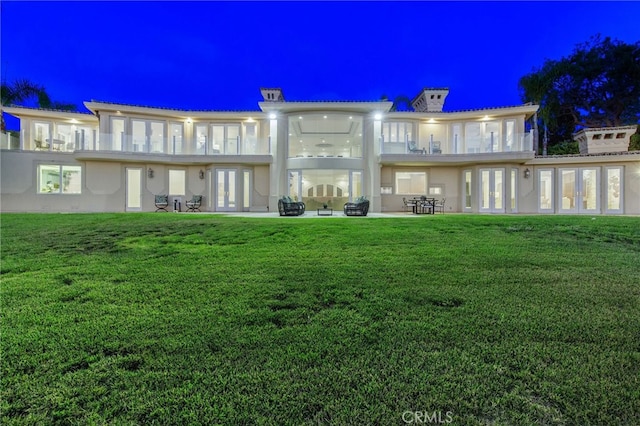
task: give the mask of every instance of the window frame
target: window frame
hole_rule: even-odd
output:
[[[426,171],[395,171],[394,179],[395,195],[426,195],[428,190],[428,177]],[[421,191],[412,191],[406,192],[402,190],[399,184],[399,178],[403,175],[422,175],[424,178],[424,185]],[[412,188],[409,189],[413,189],[413,184]]]
[[[186,180],[187,178],[187,174],[185,169],[169,169],[167,174],[168,184],[167,186],[169,190],[169,196],[176,197],[186,196],[186,188],[187,184]],[[181,193],[177,193],[173,191],[174,187],[177,183],[172,183],[172,175],[175,173],[182,173],[182,182]]]
[[[36,175],[37,188],[36,190],[38,195],[82,195],[83,180],[83,168],[81,165],[63,164],[50,164],[42,163],[37,165],[36,169],[37,177]],[[65,186],[63,185],[61,181],[64,177],[65,173],[69,173],[75,171],[78,175],[79,183],[77,192],[68,192],[64,191]],[[54,169],[57,169],[58,178],[56,183],[49,181],[45,183],[42,178],[42,169],[43,167],[51,169],[52,173],[55,173]],[[51,182],[51,186],[49,186],[49,182]],[[59,185],[56,189],[55,185]]]

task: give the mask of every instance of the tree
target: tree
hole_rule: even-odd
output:
[[[411,103],[411,99],[404,95],[398,95],[393,99],[391,108],[390,109],[391,112],[400,111],[413,111],[414,109]],[[389,101],[388,95],[384,94],[381,97],[381,101]],[[400,108],[402,104],[405,108]]]
[[[41,86],[25,79],[15,81],[11,84],[2,83],[0,88],[1,102],[2,106],[8,106],[13,104],[18,105],[31,101],[35,101],[36,106],[40,108],[70,111],[77,111],[77,106],[73,104],[52,101],[45,89]],[[3,132],[5,129],[5,121],[3,115],[1,125]]]
[[[630,138],[629,151],[640,151],[640,125],[638,125],[635,135],[634,133]]]
[[[599,36],[595,36],[588,42],[577,46],[570,56],[557,60],[547,60],[541,68],[521,78],[519,83],[522,101],[540,104],[539,119],[544,131],[549,133],[549,144],[555,144],[571,139],[573,133],[580,128],[615,126],[638,123],[640,116],[640,42],[629,44],[607,38],[603,39]],[[534,127],[539,123],[533,123]]]

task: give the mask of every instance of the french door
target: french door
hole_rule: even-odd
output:
[[[142,189],[142,168],[131,168],[127,167],[125,172],[126,180],[126,196],[125,211],[141,211]]]
[[[505,213],[505,168],[492,168],[490,169],[480,169],[480,202],[479,211],[481,212],[496,213]]]
[[[239,154],[240,125],[236,124],[225,124],[223,125],[212,125],[211,130],[211,138],[212,146],[210,152],[216,154],[235,155]]]
[[[560,213],[598,213],[600,210],[600,177],[598,168],[577,168],[565,169],[559,169],[558,190],[558,204]]]
[[[213,198],[215,201],[215,211],[237,211],[238,206],[237,201],[237,190],[236,179],[237,171],[234,169],[216,169],[215,195],[213,193]]]

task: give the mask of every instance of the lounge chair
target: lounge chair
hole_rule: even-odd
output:
[[[422,155],[426,154],[426,150],[424,148],[420,148],[418,147],[416,142],[414,141],[409,141],[408,144],[408,148],[409,152],[414,153],[422,154]]]
[[[367,216],[368,211],[369,207],[369,201],[364,196],[356,198],[355,202],[349,202],[344,204],[343,211],[346,216]]]
[[[298,202],[293,200],[288,196],[284,196],[278,200],[278,207],[280,216],[298,216],[304,214],[306,207],[303,202]]]
[[[193,195],[192,199],[185,202],[185,204],[187,208],[187,212],[192,211],[190,212],[195,212],[196,210],[200,212],[200,208],[202,200],[202,195]]]
[[[167,208],[169,204],[168,195],[155,195],[155,200],[156,212],[161,211],[163,211],[168,212]]]

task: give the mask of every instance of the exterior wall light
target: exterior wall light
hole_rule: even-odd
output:
[[[274,113],[270,113],[269,116],[269,118],[273,120],[274,119],[276,119],[276,114]]]
[[[147,174],[149,178],[153,178],[154,176],[154,170],[150,168],[149,167]]]
[[[199,172],[199,179],[203,180],[205,178],[205,174],[204,170],[201,169]]]
[[[378,113],[376,113],[374,117],[376,121],[377,120],[381,120],[382,116],[382,114]]]
[[[524,171],[524,178],[527,179],[530,177],[531,173],[532,172],[528,169],[530,168],[526,168]]]

